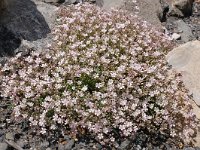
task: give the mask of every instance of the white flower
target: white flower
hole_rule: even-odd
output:
[[[127,68],[123,65],[120,65],[117,69],[118,72],[122,72],[126,70],[124,69]]]
[[[104,138],[102,133],[100,133],[99,135],[98,133],[98,138],[101,139],[103,139]]]
[[[114,139],[116,138],[112,137],[109,139],[113,142],[116,140]]]
[[[88,90],[88,86],[86,85],[84,85],[81,90],[84,92]]]
[[[111,77],[115,78],[117,76],[116,72],[111,72]]]
[[[65,30],[68,31],[69,30],[69,26],[66,24],[64,24],[62,25]]]
[[[40,132],[41,134],[45,134],[46,132],[46,128],[42,128]]]
[[[103,87],[104,84],[102,83],[96,83],[96,88],[100,88]]]
[[[125,28],[125,24],[121,23],[116,23],[116,26],[118,29]]]
[[[120,125],[119,128],[121,131],[125,130],[126,129],[125,125]]]
[[[120,103],[120,105],[125,106],[127,104],[127,100],[122,100]]]
[[[95,6],[86,4],[61,7],[58,11],[58,21],[52,33],[52,37],[55,41],[44,50],[32,52],[28,57],[19,55],[8,60],[4,66],[0,64],[0,88],[2,97],[7,97],[14,102],[14,116],[16,120],[26,118],[30,121],[30,125],[37,129],[41,128],[41,134],[47,133],[47,126],[50,131],[58,127],[70,126],[69,134],[79,134],[79,127],[84,128],[92,133],[102,143],[109,146],[116,146],[115,139],[112,134],[108,134],[114,128],[120,129],[119,136],[126,138],[132,135],[143,127],[148,129],[148,126],[154,126],[151,121],[155,115],[154,121],[162,126],[168,126],[173,135],[179,136],[186,143],[190,140],[196,126],[195,117],[189,102],[190,98],[179,77],[175,72],[170,71],[164,58],[166,52],[172,48],[171,42],[167,40],[168,37],[150,27],[147,22],[142,21],[135,16],[131,15],[126,15],[123,12],[115,10],[105,12]],[[49,118],[48,110],[53,110],[53,116]],[[153,115],[147,113],[148,109],[154,109]],[[175,142],[178,138],[172,138]],[[92,92],[87,90],[92,88]],[[179,119],[176,117],[178,113]],[[156,104],[161,107],[156,107]]]
[[[55,130],[56,128],[57,127],[53,124],[54,125],[51,125],[50,129],[51,129]]]
[[[103,131],[106,135],[109,131],[108,128],[104,128]]]
[[[141,67],[141,65],[139,64],[131,64],[130,67],[138,71],[140,71]]]

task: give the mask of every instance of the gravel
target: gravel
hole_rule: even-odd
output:
[[[181,35],[181,39],[177,40],[178,45],[179,44],[182,44],[189,41],[196,40],[200,40],[200,3],[194,2],[193,9],[193,14],[191,16],[183,18],[180,18],[172,16],[168,16],[167,21],[163,23],[163,26],[165,26],[171,36],[174,33],[179,33]]]

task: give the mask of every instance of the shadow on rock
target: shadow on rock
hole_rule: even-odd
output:
[[[50,31],[50,29],[44,18],[41,13],[37,10],[37,5],[36,7],[35,3],[30,0],[6,0],[8,1],[8,5],[6,10],[2,13],[0,15],[0,57],[5,56],[9,56],[14,54],[14,50],[19,47],[22,39],[30,41],[34,41],[38,39],[45,38]]]
[[[18,47],[20,46],[21,42],[22,41],[18,38],[10,31],[5,27],[1,25],[0,26],[0,57],[6,56],[10,56],[14,55],[14,50]]]
[[[100,7],[103,7],[104,3],[104,0],[96,0],[96,5]]]

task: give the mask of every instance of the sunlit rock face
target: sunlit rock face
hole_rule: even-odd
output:
[[[199,69],[200,63],[200,41],[196,41],[198,40],[194,41],[188,42],[172,50],[167,56],[167,60],[169,63],[174,69],[182,74],[183,81],[185,85],[189,90],[192,95],[195,102],[199,107],[200,105],[200,79],[199,81],[200,75],[200,67]]]

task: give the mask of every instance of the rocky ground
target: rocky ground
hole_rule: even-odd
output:
[[[3,63],[8,56],[11,56],[19,52],[27,53],[29,49],[41,50],[51,43],[51,36],[50,32],[54,25],[55,16],[55,12],[61,4],[64,5],[81,2],[81,0],[66,0],[64,4],[63,1],[57,0],[13,0],[15,4],[10,3],[0,17],[0,61]],[[169,35],[178,45],[193,40],[199,39],[200,27],[200,2],[194,1],[192,14],[188,16],[181,12],[173,12],[171,6],[172,0],[140,0],[136,3],[132,0],[128,0],[124,1],[120,0],[91,0],[90,3],[95,3],[105,9],[110,9],[112,6],[127,10],[130,13],[139,15],[140,17],[149,22],[157,29]],[[41,137],[40,135],[36,135],[34,131],[27,127],[27,122],[23,122],[16,124],[12,121],[12,113],[11,109],[12,105],[8,99],[0,98],[0,150],[11,150],[15,149],[20,150],[30,149],[43,150],[89,150],[112,149],[102,145],[90,137],[82,137],[78,140],[71,139],[68,135],[63,132],[49,133],[48,137]],[[117,144],[119,150],[140,149],[143,147],[147,147],[147,149],[175,149],[167,144],[167,143],[160,145],[159,141],[165,140],[165,137],[155,137],[151,139],[156,141],[154,145],[147,145],[146,141],[149,135],[142,131],[138,135],[137,140],[133,141],[130,139],[121,139],[121,142]],[[196,147],[197,148],[182,147],[180,146],[181,149],[192,150],[200,148]],[[195,105],[197,115],[199,113],[198,106]],[[185,62],[188,55],[186,55],[182,61]],[[140,145],[141,147],[136,147],[136,145]],[[200,50],[198,46],[197,51]],[[176,146],[178,143],[174,143]]]
[[[200,24],[199,19],[199,15],[200,5],[198,2],[194,2],[193,7],[192,15],[187,17],[179,17],[171,15],[168,15],[167,18],[166,22],[161,23],[166,27],[166,28],[169,32],[169,34],[173,36],[174,35],[176,34],[180,36],[176,37],[178,38],[174,37],[177,42],[178,43],[180,44],[197,39],[199,39]]]

